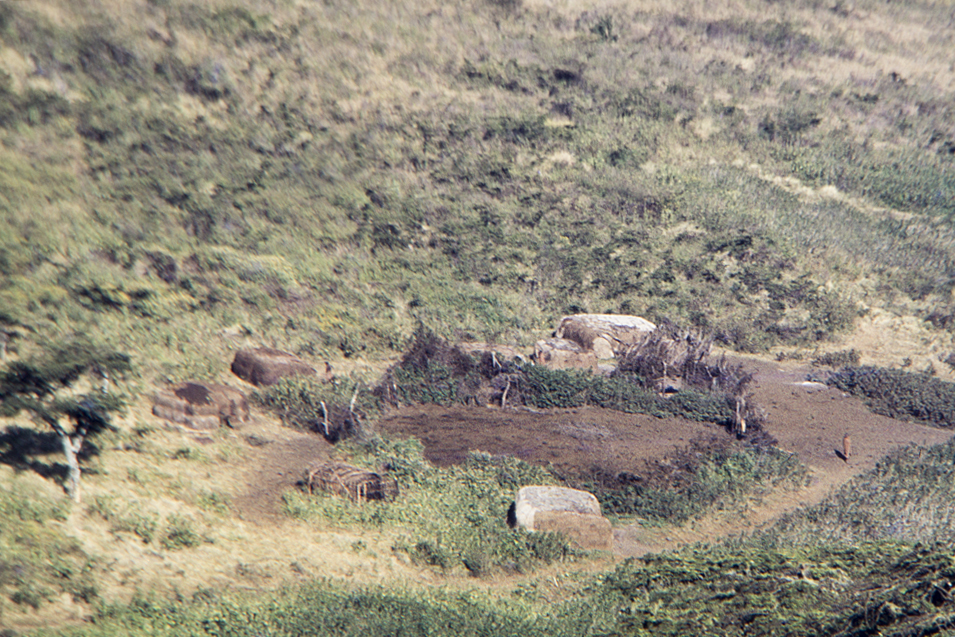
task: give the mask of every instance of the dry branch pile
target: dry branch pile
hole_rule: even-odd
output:
[[[712,348],[712,337],[680,329],[671,323],[664,321],[644,342],[631,345],[621,357],[618,372],[632,373],[644,379],[646,386],[662,392],[685,387],[723,393],[732,399],[734,404],[734,429],[740,434],[746,433],[747,426],[760,425],[765,421],[765,414],[753,401],[749,386],[754,379],[754,374],[744,371],[742,365],[731,365],[723,355],[714,366],[707,361]]]

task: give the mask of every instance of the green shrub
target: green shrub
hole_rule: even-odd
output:
[[[572,370],[552,370],[542,366],[536,365],[527,368],[524,372],[526,379],[523,393],[525,401],[534,407],[543,408],[567,408],[578,407],[589,402],[591,388],[594,383],[592,374],[586,371]]]
[[[318,523],[371,528],[395,528],[403,533],[392,547],[418,563],[446,570],[464,570],[475,576],[483,576],[505,571],[530,571],[540,564],[575,558],[578,554],[564,539],[508,528],[508,511],[519,488],[531,484],[553,484],[557,481],[547,470],[510,457],[500,457],[482,453],[472,453],[464,465],[445,468],[434,468],[423,459],[421,442],[413,439],[403,441],[375,438],[364,442],[343,442],[356,463],[379,470],[384,466],[399,482],[400,496],[392,502],[374,500],[358,504],[340,496],[317,492],[312,495],[294,492],[284,494],[284,508],[289,515]]]
[[[94,602],[98,595],[95,561],[83,551],[82,546],[73,538],[66,535],[59,525],[47,524],[52,520],[64,520],[69,504],[38,494],[36,488],[25,488],[19,483],[0,488],[0,595],[14,604],[29,606],[35,609],[63,593],[67,593],[76,601]]]
[[[810,361],[813,366],[826,366],[836,368],[840,368],[852,366],[858,366],[860,359],[860,353],[855,349],[852,349],[826,353]]]
[[[955,582],[955,572],[941,547],[913,546],[890,542],[868,543],[854,547],[825,545],[809,548],[767,548],[745,541],[706,546],[626,561],[604,580],[604,591],[619,594],[620,617],[616,629],[619,634],[675,635],[698,631],[702,625],[713,634],[791,635],[862,634],[872,630],[894,635],[930,633],[953,624],[949,610],[953,601],[931,593],[939,582],[946,588]],[[863,581],[870,586],[857,587]]]
[[[920,421],[934,426],[947,428],[955,426],[955,385],[924,374],[869,366],[845,368],[828,379],[828,384],[841,390],[863,398],[870,409],[877,413],[895,418]]]
[[[645,388],[643,379],[633,374],[621,373],[607,378],[582,370],[554,370],[538,365],[520,365],[512,361],[495,362],[488,354],[477,360],[425,329],[419,329],[414,340],[400,363],[391,368],[374,392],[377,397],[392,404],[435,403],[444,405],[474,403],[481,396],[502,392],[509,385],[508,401],[538,408],[568,408],[591,405],[632,413],[641,413],[662,417],[679,416],[693,420],[729,424],[734,416],[731,402],[723,392],[710,392],[686,389],[667,399]]]
[[[310,376],[286,377],[274,385],[252,393],[251,398],[259,404],[274,411],[286,424],[324,435],[333,442],[351,436],[361,434],[362,424],[380,413],[381,407],[379,399],[361,381],[350,379],[338,379],[333,383],[327,383]]]
[[[807,470],[796,457],[771,447],[729,444],[714,439],[709,442],[698,441],[672,456],[666,466],[658,462],[649,463],[643,475],[597,476],[596,481],[584,485],[598,496],[604,510],[616,515],[681,524],[718,508],[728,508],[780,485],[799,487],[807,480]]]
[[[167,550],[177,550],[185,548],[193,548],[200,545],[204,540],[195,529],[195,522],[190,518],[177,515],[170,515],[166,521],[166,528],[160,543],[163,548]]]

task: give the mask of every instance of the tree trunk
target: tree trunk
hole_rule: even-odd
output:
[[[77,435],[73,439],[63,431],[58,431],[63,450],[66,456],[68,468],[68,479],[66,488],[68,494],[75,502],[79,503],[81,499],[81,471],[77,457],[83,442],[83,435]]]

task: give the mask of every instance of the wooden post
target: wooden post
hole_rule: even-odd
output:
[[[325,436],[328,437],[329,435],[329,431],[328,412],[324,401],[320,401],[323,411],[323,423]]]

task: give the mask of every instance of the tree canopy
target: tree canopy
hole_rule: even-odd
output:
[[[109,376],[123,376],[132,369],[128,355],[95,345],[83,339],[76,339],[50,349],[41,355],[28,360],[11,362],[0,373],[0,415],[9,417],[28,410],[35,418],[51,427],[60,439],[69,466],[69,481],[67,490],[74,499],[79,500],[80,471],[77,457],[87,436],[100,432],[111,427],[110,414],[121,411],[125,404],[121,396],[109,392]],[[84,373],[104,381],[99,391],[92,391],[81,394],[69,391]],[[72,430],[64,426],[64,422],[72,423]]]

